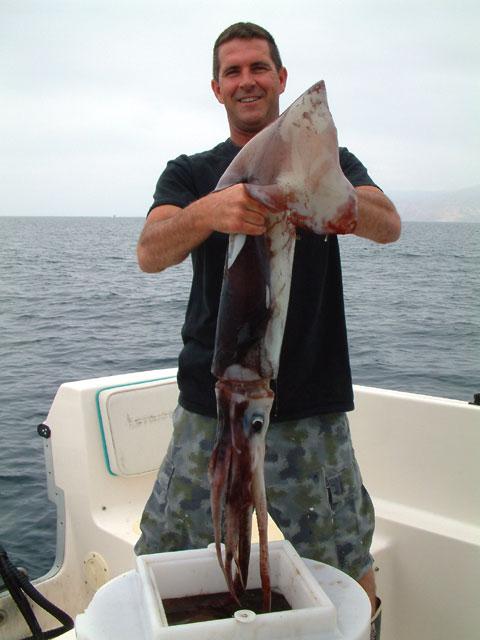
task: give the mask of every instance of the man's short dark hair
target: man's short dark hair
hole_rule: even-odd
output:
[[[275,66],[278,71],[283,67],[279,51],[274,39],[268,31],[261,27],[253,23],[247,22],[239,22],[230,26],[219,35],[214,45],[213,54],[213,77],[218,83],[219,77],[219,69],[220,65],[218,51],[221,44],[237,38],[246,40],[256,38],[266,40],[269,46],[270,51],[270,55]]]

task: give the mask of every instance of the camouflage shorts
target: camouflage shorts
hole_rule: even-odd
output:
[[[267,433],[267,449],[265,463],[265,479],[269,512],[286,538],[292,543],[300,555],[336,566],[356,579],[361,578],[372,565],[372,559],[369,552],[374,528],[374,514],[372,502],[363,485],[352,447],[347,416],[341,412],[297,420],[271,424]],[[151,495],[146,505],[141,522],[142,534],[135,548],[136,554],[205,547],[213,540],[210,506],[210,492],[207,470],[216,430],[216,420],[198,415],[177,407],[174,414],[174,434]]]

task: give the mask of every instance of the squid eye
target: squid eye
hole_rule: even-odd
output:
[[[257,433],[258,433],[262,430],[264,422],[264,420],[262,416],[253,416],[252,419],[251,424],[251,428],[252,432]]]

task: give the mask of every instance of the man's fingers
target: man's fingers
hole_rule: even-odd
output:
[[[266,232],[267,224],[267,217],[272,211],[266,204],[250,194],[244,183],[240,183],[214,193],[215,205],[211,210],[212,216],[212,229],[226,233],[243,233],[247,235],[260,235]]]
[[[261,208],[263,209],[247,206],[245,210],[246,212],[245,220],[249,220],[253,223],[260,224],[264,224],[266,215],[267,216],[270,211],[266,208]]]
[[[241,232],[245,234],[246,235],[261,235],[265,233],[266,231],[266,226],[262,225],[257,225],[250,223],[245,223],[244,227]]]

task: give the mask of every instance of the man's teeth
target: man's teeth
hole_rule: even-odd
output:
[[[259,99],[257,98],[259,97],[246,97],[248,98],[244,98],[240,99],[240,102],[253,102]]]

